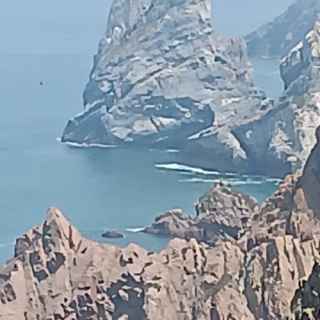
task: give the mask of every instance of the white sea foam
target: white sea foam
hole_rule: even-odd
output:
[[[267,182],[278,183],[282,182],[282,180],[277,178],[266,178],[265,181]]]
[[[231,185],[235,186],[240,185],[261,185],[265,183],[265,181],[261,180],[260,181],[256,180],[239,180],[235,181],[225,181]]]
[[[221,174],[225,176],[230,176],[234,177],[235,176],[240,176],[238,174],[229,172],[226,172]]]
[[[143,232],[145,228],[139,227],[141,228],[126,228],[125,231],[132,233],[138,233]]]
[[[82,148],[86,149],[93,148],[98,148],[107,149],[114,148],[118,147],[116,145],[112,145],[96,144],[79,143],[71,142],[63,142],[63,144],[64,144],[71,147],[76,148]],[[61,142],[61,138],[57,138],[57,141]]]
[[[166,164],[157,164],[154,166],[158,169],[166,170],[186,172],[190,172],[195,174],[208,175],[220,175],[221,173],[217,171],[213,171],[205,170],[201,168],[195,167],[190,166],[177,163],[170,163]]]
[[[180,151],[181,150],[173,149],[168,149],[167,148],[166,153],[179,153]]]
[[[179,182],[184,183],[217,183],[221,181],[222,180],[216,179],[209,179],[195,178],[191,178],[189,179],[183,179],[179,180]]]

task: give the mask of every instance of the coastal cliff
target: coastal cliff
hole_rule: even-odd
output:
[[[226,39],[216,33],[212,24],[212,15],[211,0],[192,1],[192,0],[150,1],[125,1],[115,0],[112,6],[105,35],[101,41],[84,95],[84,111],[69,121],[62,136],[62,142],[79,144],[84,146],[107,145],[133,145],[185,149],[192,153],[199,153],[199,158],[207,158],[208,162],[217,167],[247,169],[247,156],[240,143],[232,133],[233,128],[258,118],[267,113],[272,104],[261,91],[255,87],[251,78],[251,68],[247,58],[245,41],[238,39]]]
[[[89,320],[108,319],[164,319],[191,320],[198,319],[273,320],[300,319],[298,315],[305,311],[306,305],[302,308],[300,301],[309,301],[312,314],[316,310],[307,296],[301,300],[307,289],[299,294],[301,283],[309,278],[314,281],[320,254],[319,190],[320,136],[318,132],[316,146],[313,150],[302,173],[287,177],[279,186],[279,190],[259,207],[248,197],[231,191],[221,185],[209,191],[197,204],[198,217],[221,226],[235,226],[240,220],[242,231],[235,237],[218,238],[212,245],[193,239],[175,239],[159,253],[149,252],[132,244],[124,249],[91,241],[83,237],[58,209],[51,208],[44,223],[32,229],[16,241],[15,257],[0,269],[0,317],[7,320],[44,319],[56,320],[63,319]],[[226,227],[221,232],[230,231]],[[223,216],[224,208],[227,214]],[[244,212],[246,220],[242,219]]]
[[[285,86],[285,90],[281,98],[267,114],[261,118],[239,127],[234,130],[234,133],[246,151],[253,166],[264,163],[264,167],[275,174],[290,173],[302,169],[307,159],[309,154],[316,142],[315,133],[316,129],[320,124],[320,88],[319,84],[320,76],[319,70],[320,60],[320,23],[316,22],[312,28],[296,46],[282,59],[281,66],[281,73]]]

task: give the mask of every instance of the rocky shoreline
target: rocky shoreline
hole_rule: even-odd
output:
[[[251,77],[246,45],[243,39],[226,39],[215,32],[211,19],[211,0],[162,0],[114,0],[109,18],[107,30],[101,42],[84,96],[85,110],[67,123],[61,142],[80,147],[106,147],[115,145],[177,149],[183,146],[183,152],[195,161],[206,161],[213,164],[214,169],[226,169],[241,172],[270,173],[281,176],[287,174],[274,194],[260,204],[251,197],[236,191],[222,183],[217,183],[196,202],[192,217],[179,209],[173,209],[161,215],[141,232],[172,238],[168,246],[159,252],[148,251],[134,244],[123,248],[94,241],[84,238],[59,209],[50,207],[43,223],[34,227],[16,240],[13,257],[0,270],[0,319],[9,320],[209,320],[317,320],[320,316],[320,43],[319,1],[297,0],[286,13],[246,38],[250,54],[268,56],[283,55],[280,68],[285,89],[279,101],[272,101],[256,88]],[[114,230],[106,230],[103,236],[107,238],[122,238],[123,234]]]
[[[320,127],[317,133],[317,145],[313,150],[302,173],[287,177],[279,186],[278,191],[260,206],[249,196],[231,191],[227,186],[219,184],[202,197],[196,205],[196,217],[191,218],[176,210],[158,218],[149,231],[163,233],[189,239],[175,239],[160,253],[148,252],[142,248],[132,244],[125,248],[101,244],[84,238],[57,208],[50,209],[44,223],[32,229],[16,241],[15,257],[0,269],[0,317],[9,320],[42,319],[74,319],[78,320],[113,319],[132,319],[136,320],[151,319],[191,319],[294,320],[315,320],[319,309],[314,304],[317,298],[312,298],[316,291],[308,289],[317,278],[318,271],[320,232]]]
[[[197,3],[190,0],[174,1],[167,5],[158,3],[154,0],[146,3],[140,0],[132,7],[124,0],[116,0],[113,4],[109,17],[106,33],[101,41],[84,95],[84,111],[68,122],[61,139],[64,143],[85,147],[105,147],[115,145],[130,147],[180,149],[188,164],[219,170],[231,170],[244,173],[267,175],[270,171],[276,176],[282,177],[303,168],[308,155],[315,143],[314,133],[320,122],[318,107],[318,57],[314,50],[319,45],[319,37],[315,36],[309,41],[310,33],[318,34],[317,13],[320,9],[315,0],[297,1],[287,12],[267,26],[246,37],[247,46],[243,39],[227,39],[217,33],[211,20],[212,13],[211,0],[204,0]],[[252,81],[250,61],[247,56],[247,51],[253,56],[285,55],[280,67],[285,89],[279,101],[272,101]],[[297,22],[297,28],[293,28],[291,21]],[[279,26],[284,34],[275,32]],[[303,11],[304,16],[296,18]]]

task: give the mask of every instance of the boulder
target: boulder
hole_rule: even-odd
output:
[[[114,230],[106,230],[102,235],[103,238],[116,239],[121,238],[125,238],[125,235],[122,233],[118,231]]]

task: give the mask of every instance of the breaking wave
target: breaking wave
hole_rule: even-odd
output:
[[[95,144],[80,143],[70,142],[63,142],[63,144],[64,144],[71,147],[76,148],[100,148],[104,149],[115,148],[117,147],[117,145],[113,145]],[[59,142],[61,142],[61,138],[59,138],[55,139]]]
[[[221,175],[223,174],[217,171],[213,171],[205,170],[201,168],[195,167],[190,166],[177,163],[169,163],[167,164],[157,164],[154,166],[158,169],[171,171],[184,172],[188,172],[196,174],[207,175]]]
[[[125,231],[132,233],[138,233],[143,232],[145,228],[139,227],[141,228],[126,228]]]

